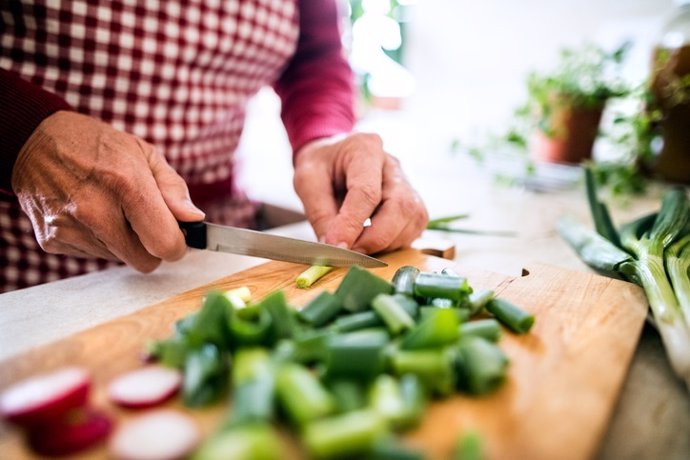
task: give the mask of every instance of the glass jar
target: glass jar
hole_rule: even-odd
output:
[[[679,5],[674,13],[667,21],[661,32],[659,40],[653,52],[651,90],[652,110],[657,109],[658,125],[661,142],[657,147],[655,154],[649,165],[654,173],[664,179],[675,182],[690,183],[690,0],[678,1]]]

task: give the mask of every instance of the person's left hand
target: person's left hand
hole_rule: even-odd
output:
[[[380,136],[372,134],[353,133],[346,136],[317,140],[306,145],[297,152],[295,162],[294,187],[304,206],[306,215],[314,229],[319,241],[348,248],[365,253],[389,251],[408,246],[422,233],[428,221],[428,213],[421,199],[404,176],[397,159],[384,152]],[[366,227],[362,226],[369,217],[372,225]]]

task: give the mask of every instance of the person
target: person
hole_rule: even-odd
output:
[[[424,204],[404,176],[397,159],[385,152],[378,135],[354,132],[352,74],[341,47],[336,0],[221,0],[146,2],[127,0],[56,0],[45,2],[1,2],[0,9],[0,283],[2,293],[124,262],[140,272],[151,272],[163,261],[176,261],[185,255],[185,243],[176,221],[210,220],[217,223],[250,226],[257,207],[235,186],[232,155],[239,141],[248,99],[263,86],[272,85],[282,101],[281,115],[293,150],[294,186],[318,240],[367,253],[392,250],[409,245],[422,232],[428,218]],[[371,226],[362,225],[370,217]]]

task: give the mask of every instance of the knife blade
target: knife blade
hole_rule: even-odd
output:
[[[342,267],[357,265],[369,268],[384,267],[388,265],[375,258],[350,250],[320,243],[312,242],[245,229],[203,222],[178,222],[185,236],[186,244],[190,247],[285,261],[302,264]]]

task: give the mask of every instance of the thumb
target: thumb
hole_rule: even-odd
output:
[[[204,220],[205,213],[193,204],[190,197],[188,188],[184,180],[170,167],[162,156],[154,153],[151,157],[149,161],[152,173],[164,200],[167,206],[175,218],[179,221],[187,222]]]

